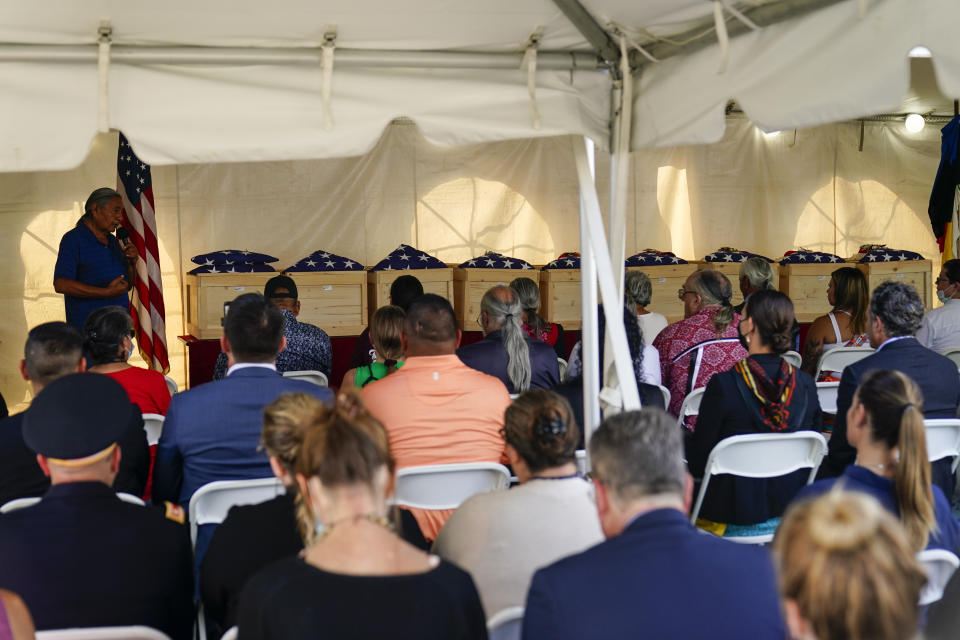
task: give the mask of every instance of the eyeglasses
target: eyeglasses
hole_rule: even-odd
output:
[[[681,287],[678,291],[678,298],[682,300],[687,293],[695,293],[694,291],[690,290],[686,290],[685,288]]]
[[[938,276],[935,280],[936,285],[937,284],[942,284],[940,283],[946,284],[950,284],[951,282],[949,278],[939,277]]]

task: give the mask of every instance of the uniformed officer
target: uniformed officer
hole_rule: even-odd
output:
[[[99,626],[144,625],[159,629],[175,639],[191,638],[193,618],[193,589],[191,549],[182,510],[172,505],[152,507],[121,502],[111,488],[122,455],[117,443],[135,409],[123,388],[108,376],[81,373],[64,376],[47,385],[33,401],[24,418],[23,433],[26,444],[37,453],[38,464],[51,479],[51,487],[38,504],[0,516],[0,587],[18,593],[30,609],[38,630]]]

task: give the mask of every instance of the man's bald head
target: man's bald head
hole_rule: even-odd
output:
[[[447,300],[435,294],[425,294],[414,300],[410,306],[405,317],[402,335],[403,339],[405,356],[449,355],[454,353],[460,340],[453,308]]]

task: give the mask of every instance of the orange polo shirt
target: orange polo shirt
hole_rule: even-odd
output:
[[[505,462],[505,442],[499,433],[504,423],[504,412],[511,401],[505,386],[499,379],[467,367],[455,354],[449,355],[412,357],[405,360],[403,367],[379,381],[367,385],[361,392],[366,407],[384,426],[388,432],[391,450],[398,468],[436,464],[472,462]],[[429,511],[411,509],[426,539],[432,542],[452,511],[447,510]]]

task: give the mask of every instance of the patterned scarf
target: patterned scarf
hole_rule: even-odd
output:
[[[550,332],[538,328],[534,325],[524,322],[521,326],[525,333],[531,338],[545,342],[552,346],[556,343],[558,336],[558,331],[555,324],[551,323],[545,323]]]
[[[787,428],[790,414],[790,406],[796,383],[796,369],[785,360],[781,361],[780,367],[775,379],[771,380],[754,358],[749,357],[736,363],[734,368],[741,376],[748,387],[759,402],[759,410],[765,425],[773,431],[782,431]]]

